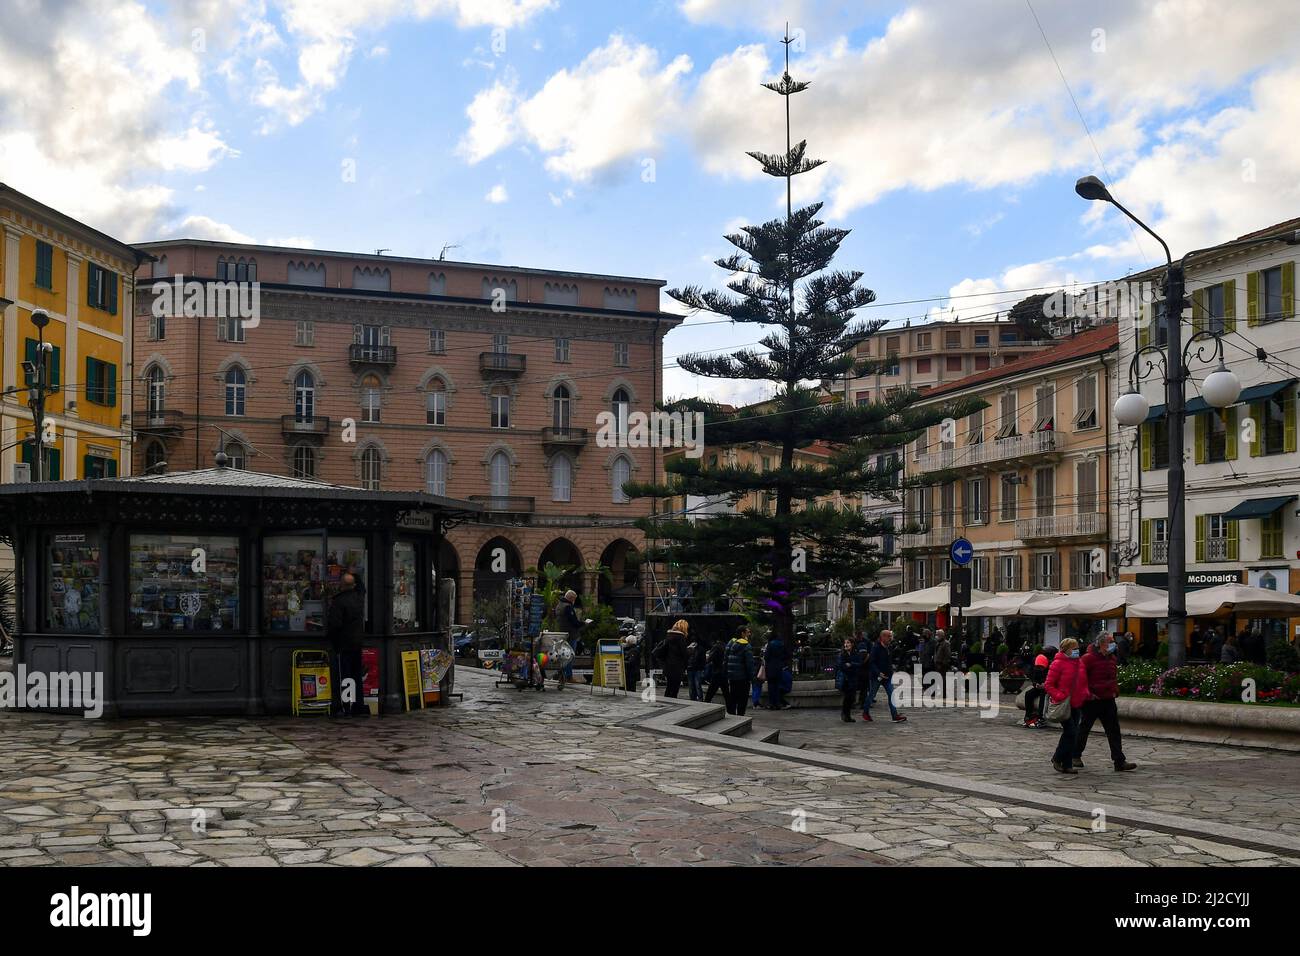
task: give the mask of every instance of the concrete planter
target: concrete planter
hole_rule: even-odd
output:
[[[1117,703],[1124,733],[1200,742],[1261,747],[1300,752],[1300,708],[1259,705],[1120,697]]]

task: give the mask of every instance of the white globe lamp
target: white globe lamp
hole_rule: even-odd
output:
[[[1150,410],[1149,402],[1140,392],[1130,391],[1118,397],[1113,408],[1116,421],[1125,426],[1134,427],[1142,424],[1146,419]]]
[[[1225,408],[1236,402],[1242,390],[1242,385],[1238,377],[1221,362],[1218,368],[1205,379],[1202,385],[1202,394],[1208,404],[1215,408]]]

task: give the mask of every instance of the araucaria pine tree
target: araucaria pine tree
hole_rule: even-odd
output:
[[[692,310],[716,314],[738,324],[763,327],[762,349],[742,348],[729,355],[687,355],[678,359],[682,369],[711,378],[774,383],[773,399],[731,414],[715,404],[693,400],[683,404],[705,411],[706,458],[673,457],[666,465],[667,482],[626,486],[633,496],[726,498],[736,503],[758,492],[772,506],[721,514],[651,517],[637,522],[651,543],[646,556],[740,592],[789,647],[793,629],[792,606],[819,588],[849,589],[870,581],[880,565],[875,538],[903,530],[863,514],[864,495],[895,500],[901,492],[900,463],[891,457],[878,464],[877,457],[915,440],[927,426],[975,411],[982,403],[919,410],[911,407],[918,393],[902,390],[882,402],[860,405],[828,400],[819,383],[872,373],[891,362],[856,359],[855,345],[875,333],[884,322],[855,320],[855,311],[874,301],[875,293],[859,284],[863,273],[829,268],[848,231],[819,221],[820,202],[796,210],[792,203],[792,179],[823,164],[806,156],[806,141],[790,144],[790,98],[810,86],[789,76],[789,37],[785,37],[787,66],[779,81],[762,84],[786,101],[786,150],[780,154],[749,152],[766,174],[786,179],[787,215],[725,237],[738,250],[715,263],[732,275],[725,291],[686,287],[667,292]],[[724,453],[712,465],[713,452],[748,444],[779,449],[779,459],[767,470],[727,463]],[[823,464],[796,463],[796,452],[816,443],[831,449]]]

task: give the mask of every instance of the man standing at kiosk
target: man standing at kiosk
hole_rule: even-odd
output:
[[[336,662],[334,688],[334,706],[331,716],[370,716],[364,697],[363,687],[362,644],[364,637],[364,594],[357,586],[355,575],[347,571],[342,577],[340,590],[331,601],[328,613],[326,631]],[[350,687],[351,701],[348,705],[343,702],[343,682],[352,681]]]

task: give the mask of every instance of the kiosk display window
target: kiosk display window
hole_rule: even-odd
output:
[[[417,559],[415,544],[409,542],[399,541],[394,544],[393,553],[392,617],[394,630],[398,632],[408,632],[418,630]]]
[[[269,632],[323,632],[330,601],[340,588],[343,574],[348,571],[358,574],[362,583],[366,584],[367,555],[364,538],[314,534],[267,536],[263,541],[262,579],[263,583],[263,629]]]
[[[51,632],[74,633],[97,633],[101,630],[100,549],[98,535],[93,533],[51,534],[46,540],[46,564],[45,629]]]
[[[130,538],[129,567],[129,625],[131,630],[144,633],[211,632],[239,629],[239,539],[234,537],[202,535],[133,534]]]

